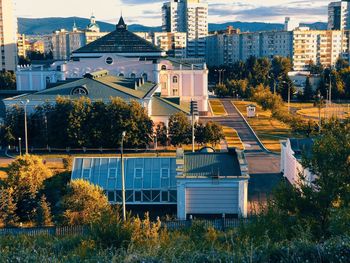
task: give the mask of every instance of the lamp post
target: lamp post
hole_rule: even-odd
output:
[[[25,132],[25,147],[26,155],[28,155],[28,136],[27,119],[27,106],[30,101],[27,99],[24,103],[23,101],[19,102],[23,105],[24,105],[24,116]]]
[[[317,95],[318,101],[319,118],[319,133],[321,133],[321,124],[322,126],[321,119],[321,105],[322,97],[320,93],[320,90]]]
[[[123,150],[124,139],[126,135],[126,134],[125,130],[122,134],[121,145],[121,168],[122,186],[122,204],[123,220],[125,223],[126,219],[126,206],[125,189],[125,182],[124,167]]]
[[[21,137],[18,138],[19,148],[19,152],[20,156],[22,156],[21,143]]]
[[[288,86],[288,113],[290,113],[290,102],[291,98],[290,93],[290,85],[285,81],[281,81],[282,84],[287,84]]]
[[[223,82],[224,76],[224,72],[227,70],[223,69],[218,69],[214,71],[219,73],[219,84],[222,84]],[[221,76],[222,73],[222,78]]]
[[[276,81],[274,77],[273,76],[269,76],[268,74],[268,79],[274,80],[273,81],[273,94],[276,94]]]

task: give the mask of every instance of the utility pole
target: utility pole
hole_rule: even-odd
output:
[[[321,109],[322,97],[319,91],[317,95],[318,100],[318,104],[319,116],[319,133],[321,133],[321,127],[322,123],[321,114]]]
[[[19,153],[21,157],[22,155],[21,142],[21,137],[18,138],[19,146]]]
[[[199,116],[198,115],[198,105],[196,101],[191,100],[191,107],[190,112],[191,110],[192,124],[192,152],[195,152],[195,115]]]
[[[27,119],[27,106],[30,101],[28,100],[24,101],[26,102],[21,101],[21,104],[24,105],[24,117],[25,133],[25,150],[27,156],[28,154],[28,136]]]
[[[124,139],[126,135],[126,134],[125,130],[122,134],[121,145],[121,168],[122,186],[122,205],[123,221],[126,222],[126,206],[125,189],[125,182],[124,167],[123,150]]]

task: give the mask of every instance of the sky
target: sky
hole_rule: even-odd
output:
[[[161,25],[161,7],[164,0],[13,0],[15,3],[16,13],[18,17],[36,18],[43,17],[69,17],[73,16],[82,17],[90,17],[93,12],[98,21],[103,21],[112,23],[116,23],[122,11],[126,24],[135,24],[135,23],[152,26],[156,26]],[[284,23],[284,16],[289,16],[296,22],[327,22],[327,5],[332,1],[328,0],[245,0],[238,1],[226,0],[208,0],[209,6],[209,23],[220,23],[237,21],[250,22],[271,22]]]

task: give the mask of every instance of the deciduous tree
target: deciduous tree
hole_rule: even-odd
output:
[[[110,209],[110,206],[106,196],[101,188],[83,180],[73,180],[68,186],[68,190],[67,194],[63,197],[63,207],[65,211],[64,214],[65,222],[70,225],[86,225],[92,223],[100,218],[101,214],[102,214]]]

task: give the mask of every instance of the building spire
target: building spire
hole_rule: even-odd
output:
[[[127,25],[126,25],[122,15],[121,15],[118,23],[116,27],[118,31],[119,30],[124,30],[122,29],[126,30],[127,29]]]

